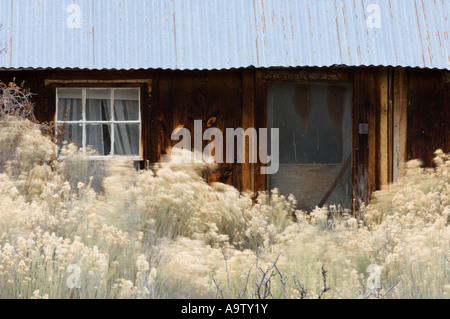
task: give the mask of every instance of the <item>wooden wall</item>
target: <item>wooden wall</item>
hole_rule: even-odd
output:
[[[408,74],[407,113],[407,159],[421,159],[427,167],[432,167],[433,152],[438,149],[442,149],[445,153],[450,151],[450,81],[449,72],[445,72],[432,70],[421,71],[415,70],[408,70]]]
[[[357,185],[357,179],[360,174],[358,166],[365,167],[368,194],[386,185],[395,181],[404,174],[404,164],[407,160],[420,159],[427,168],[432,166],[433,153],[439,148],[446,152],[450,152],[450,88],[449,71],[396,68],[364,68],[354,71],[354,112],[353,117],[354,123],[369,123],[369,135],[358,134],[358,128],[354,125],[354,139],[355,155],[353,160],[354,170],[354,186]]]
[[[61,85],[79,86],[83,83],[96,86],[119,86],[137,82],[142,90],[142,104],[144,157],[148,162],[157,162],[169,147],[178,142],[171,140],[172,129],[182,126],[192,131],[194,120],[202,120],[204,130],[209,119],[216,118],[215,126],[225,132],[225,128],[266,127],[266,84],[272,81],[331,81],[345,79],[353,81],[353,147],[352,162],[354,194],[363,197],[395,180],[403,174],[403,164],[406,159],[421,158],[426,166],[432,166],[433,151],[441,147],[446,153],[450,151],[449,119],[450,115],[450,71],[374,67],[370,68],[353,68],[245,69],[206,71],[177,71],[155,70],[119,71],[47,70],[0,71],[0,81],[7,82],[16,77],[16,83],[24,82],[35,95],[35,115],[41,121],[53,120],[55,109],[55,87]],[[210,182],[219,181],[233,185],[242,190],[264,190],[267,183],[266,176],[259,174],[260,163],[248,164],[248,147],[246,154],[247,161],[243,164],[223,164],[207,178]],[[360,131],[360,124],[367,124],[369,132]]]
[[[203,132],[207,127],[207,121],[212,118],[216,119],[213,126],[221,130],[224,136],[224,150],[226,146],[225,135],[225,128],[242,127],[243,113],[243,79],[240,71],[219,71],[207,72],[203,71],[189,72],[163,72],[159,74],[153,89],[152,99],[155,109],[156,121],[151,124],[151,130],[158,133],[158,139],[155,144],[150,161],[156,160],[179,141],[171,141],[171,134],[174,129],[180,127],[188,128],[193,138],[194,126],[194,120],[202,120]],[[207,179],[211,182],[219,181],[233,185],[240,189],[243,189],[242,164],[222,163],[217,170],[210,173]],[[203,141],[204,148],[208,141]]]

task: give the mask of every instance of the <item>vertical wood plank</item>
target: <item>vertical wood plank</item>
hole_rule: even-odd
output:
[[[141,93],[144,97],[143,104],[144,102],[142,113],[142,124],[143,136],[146,136],[146,140],[144,152],[144,160],[150,163],[158,162],[161,156],[160,149],[159,136],[156,132],[162,132],[161,124],[158,120],[159,114],[159,89],[157,85],[159,81],[159,75],[154,75],[150,84],[141,85]]]
[[[393,87],[394,69],[389,67],[388,76],[388,146],[387,144],[388,152],[388,182],[391,183],[393,182],[393,168],[394,164],[393,157],[394,159],[393,152],[394,152],[393,145],[393,140],[394,120],[393,99],[393,95],[394,85]]]
[[[243,103],[242,104],[242,128],[245,130],[255,127],[255,74],[254,70],[244,70],[242,73],[242,85],[243,89],[242,96]],[[254,163],[250,163],[251,155],[254,158],[258,158],[258,154],[249,155],[254,150],[249,148],[249,141],[247,138],[245,144],[246,155],[244,164],[242,164],[242,190],[254,192],[255,190],[255,184]]]
[[[376,70],[372,70],[368,72],[365,84],[366,88],[368,113],[369,132],[368,141],[368,163],[367,167],[368,171],[368,178],[369,182],[368,186],[369,198],[373,192],[379,188],[379,179],[377,163],[378,156],[377,151],[379,148],[379,125],[380,121],[379,104],[380,103],[379,96],[379,87],[380,83],[378,71]]]
[[[388,69],[384,69],[380,71],[378,79],[379,79],[379,100],[380,102],[378,106],[379,118],[379,129],[378,133],[379,139],[379,148],[376,152],[378,156],[378,166],[377,168],[378,172],[379,184],[380,188],[386,186],[389,182],[389,136],[389,106],[388,95],[389,91],[388,76]]]
[[[167,153],[169,148],[172,146],[171,135],[173,128],[173,108],[173,78],[171,74],[164,73],[159,76],[158,86],[159,104],[159,112],[158,120],[160,129],[158,135],[158,151],[159,157]]]
[[[264,70],[257,70],[255,74],[255,99],[254,97],[255,105],[255,118],[255,127],[258,132],[259,137],[259,128],[267,128],[267,113],[266,102],[267,96],[266,83],[264,79]],[[261,173],[261,167],[266,165],[261,163],[258,155],[258,160],[255,166],[254,164],[255,173],[255,192],[267,190],[267,175]],[[258,137],[258,149],[260,149],[260,140]],[[271,141],[266,141],[269,143]]]
[[[192,107],[192,99],[190,94],[193,89],[193,83],[192,78],[185,75],[181,75],[178,73],[173,75],[173,106],[172,110],[173,120],[173,125],[172,130],[180,126],[186,127],[193,136],[193,123],[189,123],[187,116],[188,109]],[[178,142],[172,142],[172,146]],[[192,144],[192,137],[191,142]]]
[[[231,72],[227,78],[227,82],[230,82],[230,90],[229,94],[230,99],[230,103],[233,103],[228,107],[232,107],[234,111],[233,122],[233,128],[242,128],[242,117],[243,113],[242,104],[242,75],[239,73]],[[243,190],[243,180],[242,167],[243,163],[237,163],[237,141],[235,141],[235,162],[233,166],[232,178],[232,182],[234,187],[241,191]],[[246,154],[247,152],[246,148],[243,150]],[[245,142],[244,145],[245,148]]]
[[[370,196],[376,188],[377,154],[376,155],[377,145],[377,103],[377,87],[378,83],[375,69],[355,69],[353,91],[353,143],[354,147],[353,162],[353,189],[356,211],[359,207],[359,200],[368,204],[370,200]],[[359,132],[359,124],[368,124],[368,134]]]
[[[394,70],[393,99],[393,174],[393,182],[394,182],[404,175],[404,165],[407,159],[407,85],[407,80],[406,71],[401,68],[397,68]]]
[[[226,128],[234,128],[235,122],[235,103],[240,103],[241,98],[239,88],[239,84],[229,73],[225,74],[215,72],[209,75],[207,85],[207,109],[208,116],[213,116],[217,118],[216,122],[214,126],[222,132],[223,136],[223,149],[224,163],[218,165],[217,169],[209,175],[208,182],[219,182],[226,183],[230,185],[234,185],[239,182],[236,180],[237,176],[232,176],[237,174],[236,170],[233,166],[233,163],[225,163],[227,146],[226,135]]]

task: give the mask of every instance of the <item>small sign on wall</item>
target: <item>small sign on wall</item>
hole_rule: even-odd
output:
[[[359,123],[359,134],[362,135],[368,135],[368,123]]]

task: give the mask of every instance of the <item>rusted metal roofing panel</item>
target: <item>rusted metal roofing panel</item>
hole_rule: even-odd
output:
[[[450,0],[192,0],[1,0],[0,5],[0,43],[8,50],[0,54],[0,68],[58,68],[125,69],[155,68],[170,69],[223,69],[253,66],[260,67],[327,66],[337,65],[360,66],[376,65],[450,69]]]

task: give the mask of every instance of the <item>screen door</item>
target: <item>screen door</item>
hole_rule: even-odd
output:
[[[279,169],[277,173],[268,176],[268,189],[278,188],[281,194],[286,195],[293,194],[298,202],[298,208],[308,211],[312,211],[317,206],[336,204],[348,209],[352,209],[352,177],[351,173],[352,121],[351,111],[352,105],[352,86],[350,82],[328,83],[301,83],[278,82],[267,84],[267,123],[270,133],[270,128],[279,128]]]

